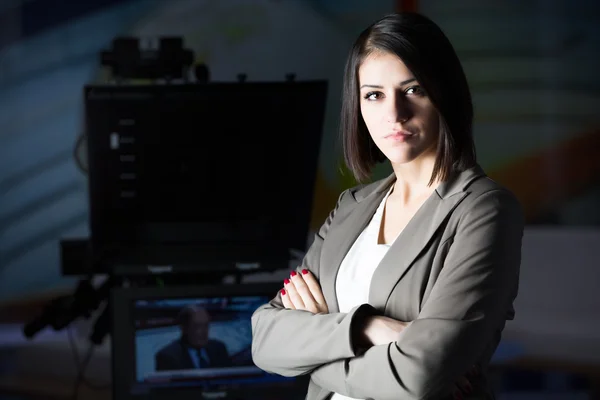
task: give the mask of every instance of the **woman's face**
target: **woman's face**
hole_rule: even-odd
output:
[[[386,157],[395,165],[407,163],[424,156],[431,155],[435,156],[439,130],[439,116],[437,111],[427,95],[414,77],[412,73],[398,57],[393,54],[378,52],[367,57],[359,68],[360,108],[363,119],[374,142]]]

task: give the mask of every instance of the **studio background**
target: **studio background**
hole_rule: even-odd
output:
[[[355,184],[342,164],[337,138],[343,67],[348,50],[357,34],[375,19],[394,10],[415,9],[434,19],[446,32],[459,54],[472,90],[475,107],[475,133],[479,162],[491,177],[514,191],[524,206],[528,224],[524,244],[521,283],[516,320],[507,325],[507,338],[515,340],[511,351],[522,351],[521,338],[541,352],[552,346],[555,354],[594,365],[600,364],[600,321],[597,317],[600,300],[594,285],[599,279],[600,206],[600,3],[592,0],[452,0],[367,0],[98,0],[76,1],[44,0],[7,0],[0,2],[0,303],[4,310],[19,304],[41,301],[72,290],[76,280],[60,276],[59,239],[87,237],[88,202],[86,177],[74,160],[74,145],[83,128],[83,85],[104,79],[98,57],[115,36],[140,36],[181,35],[196,57],[195,63],[207,63],[213,81],[233,81],[243,72],[249,81],[280,81],[293,72],[298,80],[327,79],[329,90],[311,225],[313,230],[319,227],[342,190]],[[380,167],[374,178],[384,177],[389,171]],[[216,133],[202,130],[202,121],[198,121],[198,135]]]

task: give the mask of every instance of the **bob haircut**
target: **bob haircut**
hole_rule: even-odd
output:
[[[472,134],[473,106],[468,83],[460,62],[449,40],[435,23],[426,17],[416,13],[394,13],[386,16],[374,23],[361,33],[352,48],[346,64],[343,88],[343,102],[341,112],[341,132],[345,163],[359,183],[369,179],[374,166],[386,159],[371,138],[361,113],[358,74],[359,68],[369,55],[379,52],[393,54],[400,58],[414,76],[438,111],[440,123],[436,160],[429,185],[438,180],[445,181],[455,172],[462,171],[476,165],[476,153]]]

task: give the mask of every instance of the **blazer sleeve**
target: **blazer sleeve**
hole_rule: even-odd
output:
[[[475,364],[498,330],[502,330],[517,293],[519,276],[524,218],[520,205],[511,193],[505,190],[493,190],[480,195],[461,218],[441,272],[419,315],[400,335],[398,340],[387,345],[374,346],[359,356],[327,364],[311,372],[311,379],[321,387],[352,398],[391,399],[435,399],[445,395],[454,382]]]
[[[347,313],[313,314],[307,311],[285,309],[281,300],[281,294],[277,293],[276,297],[266,304],[258,308],[253,314],[251,320],[253,338],[252,343],[252,355],[254,364],[265,371],[285,376],[296,376],[305,374],[326,363],[356,356],[352,338],[352,333],[357,322],[366,315],[369,306],[359,306]],[[332,221],[348,192],[346,191],[341,194],[335,207],[315,236],[313,243],[306,254],[298,271],[307,268],[319,279],[319,262],[322,246]]]

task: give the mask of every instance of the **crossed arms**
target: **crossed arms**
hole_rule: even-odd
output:
[[[346,313],[314,313],[302,310],[286,309],[280,293],[269,303],[258,309],[252,317],[253,339],[252,350],[255,364],[265,370],[285,376],[295,376],[309,373],[316,384],[331,391],[354,398],[395,399],[435,399],[444,394],[476,362],[497,333],[504,326],[506,315],[517,291],[523,218],[519,205],[509,192],[494,189],[479,196],[462,217],[440,274],[418,317],[407,326],[394,342],[361,348],[359,341],[376,312],[369,304],[363,304]],[[338,207],[336,207],[316,236],[314,242],[298,270],[309,269],[318,277],[318,270],[311,270],[310,265],[318,266],[318,257],[330,223]]]

